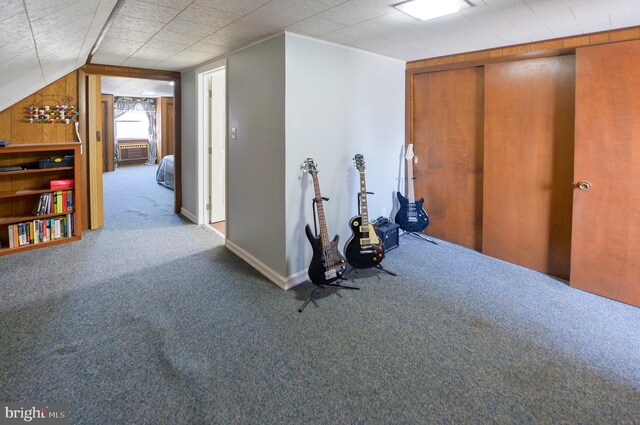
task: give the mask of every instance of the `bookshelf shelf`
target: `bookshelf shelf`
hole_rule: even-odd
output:
[[[54,143],[56,144],[12,145],[0,149],[0,166],[7,167],[36,163],[41,159],[73,155],[73,166],[36,169],[30,169],[0,172],[0,256],[11,254],[18,252],[80,240],[82,235],[82,229],[80,205],[81,162],[80,145],[75,143]],[[66,208],[68,199],[68,211],[35,215],[43,194],[55,193],[61,191],[70,191],[67,196],[58,198],[58,207],[64,197],[62,206]],[[67,189],[50,189],[50,181],[60,179],[74,181],[74,187]],[[53,236],[55,224],[60,236],[57,240]],[[39,212],[46,212],[48,208],[43,208]],[[57,197],[54,195],[45,199],[52,199]]]
[[[6,217],[0,217],[0,226],[5,225],[17,223],[25,221],[28,221],[44,219],[53,218],[75,213],[75,211],[70,210],[68,211],[59,213],[55,213],[31,216]]]
[[[27,175],[31,174],[50,173],[54,170],[59,172],[62,171],[73,170],[75,167],[59,167],[54,169],[31,169],[16,171],[10,171],[0,172],[0,176],[17,175]]]
[[[76,236],[67,237],[45,242],[41,242],[36,244],[30,244],[12,248],[4,247],[0,249],[0,256],[2,256],[28,250],[37,249],[49,246],[52,246],[79,240],[81,239],[81,236],[76,235]]]

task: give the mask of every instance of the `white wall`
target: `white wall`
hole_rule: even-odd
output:
[[[304,234],[304,225],[313,221],[311,205],[314,190],[309,177],[301,175],[300,164],[309,156],[318,163],[320,183],[323,195],[332,198],[325,206],[330,235],[341,234],[341,248],[351,234],[347,222],[357,212],[356,197],[359,187],[352,159],[357,152],[365,156],[368,189],[376,194],[369,197],[370,218],[392,214],[394,194],[401,186],[402,149],[404,142],[404,62],[287,33],[231,54],[227,59],[228,140],[232,127],[238,128],[238,141],[228,141],[227,245],[282,287],[304,280],[311,254],[311,248]],[[183,107],[182,125],[183,185],[183,208],[195,215],[198,211],[198,190],[197,92],[197,72],[211,66],[205,63],[196,69],[182,73]]]
[[[227,223],[226,231],[227,241],[236,245],[282,276],[286,274],[285,261],[285,69],[285,53],[284,34],[230,55],[227,64],[228,146],[227,163],[228,172]],[[238,140],[231,140],[231,131],[234,127],[238,129]]]
[[[181,73],[181,137],[182,173],[181,177],[182,185],[182,209],[189,218],[194,220],[198,213],[198,143],[197,136],[198,132],[197,123],[197,80],[195,70]]]
[[[304,233],[304,225],[312,222],[313,185],[309,176],[301,176],[300,165],[307,157],[312,157],[318,165],[320,186],[323,195],[331,199],[324,204],[329,235],[340,234],[340,250],[351,234],[348,224],[349,219],[357,213],[356,195],[359,190],[358,174],[352,159],[358,152],[365,156],[367,189],[376,194],[368,196],[370,220],[382,215],[389,216],[394,206],[395,193],[401,186],[402,149],[404,145],[405,105],[405,63],[396,60],[287,33],[286,38],[286,226],[287,277],[307,269],[311,256],[311,248]]]

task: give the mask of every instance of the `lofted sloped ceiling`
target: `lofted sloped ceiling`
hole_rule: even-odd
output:
[[[489,48],[640,25],[640,0],[458,0],[463,8],[461,13],[423,22],[397,11],[393,5],[404,0],[124,0],[91,63],[181,71],[215,58],[284,30],[302,34],[407,61]],[[84,64],[117,0],[2,0],[0,47],[0,111]]]
[[[184,70],[275,33],[286,30],[377,53],[406,61],[482,49],[626,27],[640,24],[640,5],[638,0],[458,0],[463,8],[460,14],[422,22],[408,16],[392,7],[405,0],[126,0],[113,25],[92,61],[96,63],[173,70]]]
[[[0,110],[4,109],[79,67],[84,65],[92,47],[115,5],[116,0],[11,0],[2,0],[0,16],[0,100]]]

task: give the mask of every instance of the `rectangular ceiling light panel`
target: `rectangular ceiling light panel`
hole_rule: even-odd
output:
[[[461,6],[458,0],[411,0],[395,5],[394,7],[403,12],[417,19],[423,20],[427,20],[459,12],[461,8]]]

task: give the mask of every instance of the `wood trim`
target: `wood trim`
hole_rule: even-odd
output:
[[[103,122],[103,154],[106,155],[104,159],[105,171],[107,172],[115,170],[114,145],[114,125],[113,112],[114,108],[113,101],[113,95],[109,94],[101,94],[102,107],[104,109],[106,103],[106,122]],[[102,109],[103,115],[104,120],[104,111]]]
[[[175,152],[174,187],[174,213],[180,213],[182,205],[181,162],[181,75],[179,72],[158,70],[93,64],[88,64],[80,68],[80,72],[91,75],[98,75],[117,76],[135,78],[151,79],[174,82],[174,145]]]
[[[174,196],[175,194],[174,209],[174,213],[180,213],[182,206],[182,195],[181,166],[182,162],[181,157],[181,81],[178,77],[174,82],[174,107],[174,157],[175,161],[174,166]]]
[[[104,224],[103,195],[102,145],[99,134],[102,130],[101,119],[102,121],[101,108],[101,77],[98,75],[89,75],[87,84],[88,88],[87,96],[89,113],[88,116],[88,133],[89,183],[90,229],[102,228]]]
[[[493,63],[574,54],[576,48],[607,43],[640,39],[640,26],[633,27],[582,35],[559,38],[482,50],[407,62],[406,70],[409,74],[467,67],[478,66]]]
[[[87,143],[87,90],[87,74],[80,69],[78,72],[78,113],[79,131],[81,139],[81,164],[81,209],[83,230],[88,230],[89,220],[89,211],[88,202],[89,198],[88,189],[88,166]]]
[[[152,79],[157,80],[172,81],[179,80],[181,75],[180,72],[151,69],[137,68],[117,66],[94,64],[87,64],[79,69],[88,74],[95,74],[113,76],[118,76],[132,78]]]

